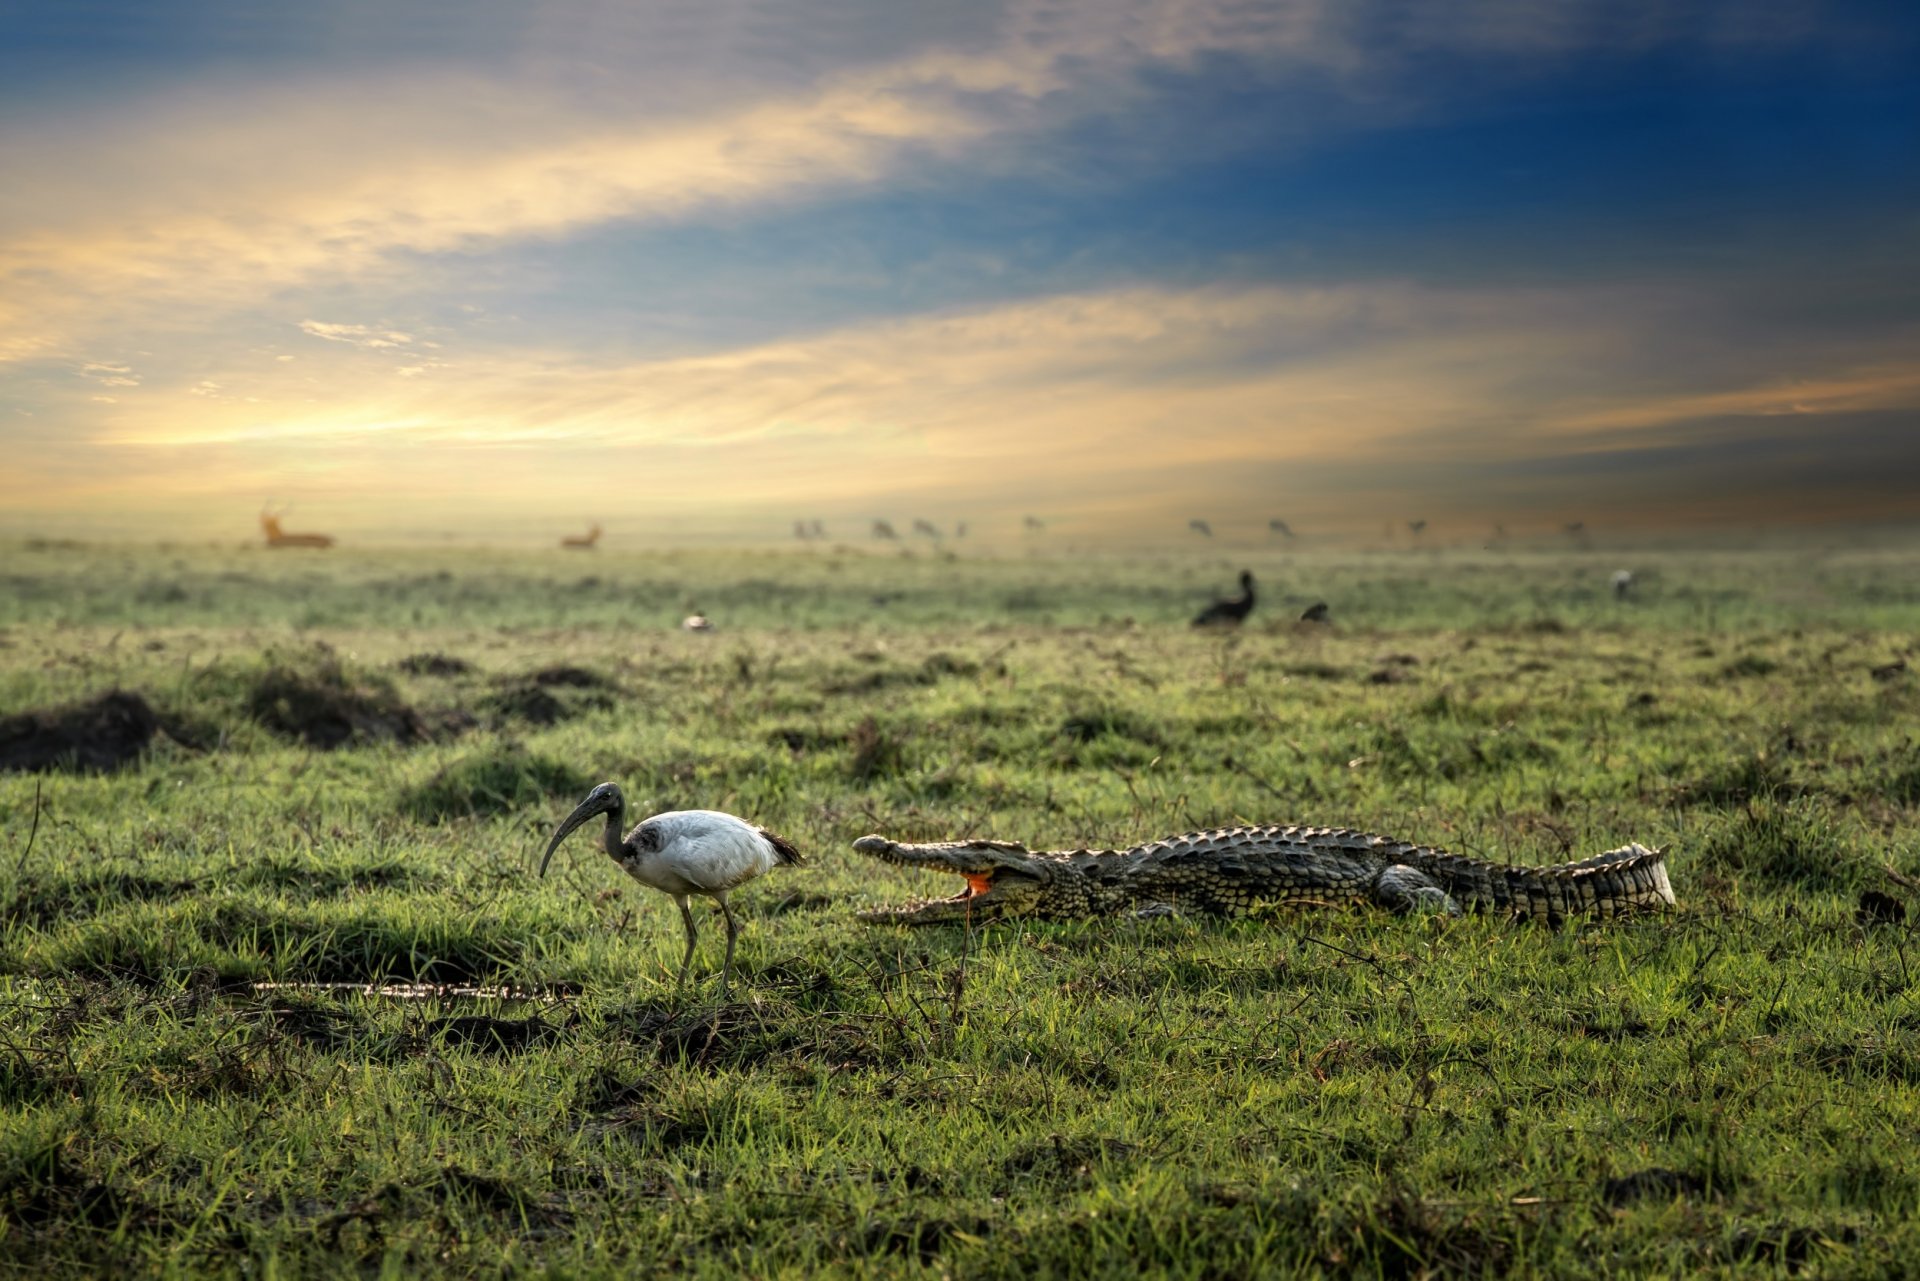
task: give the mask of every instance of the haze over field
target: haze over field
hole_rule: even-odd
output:
[[[1009,532],[1027,511],[1074,535],[1184,529],[1194,515],[1251,537],[1275,514],[1326,536],[1369,536],[1418,516],[1442,529],[1558,529],[1564,519],[1642,530],[1912,519],[1920,506],[1920,199],[1920,22],[1891,5],[1486,1],[1421,9],[1383,3],[1066,0],[974,6],[880,0],[665,3],[119,4],[0,9],[0,326],[0,532],[243,536],[264,499],[292,503],[301,523],[365,540],[443,530],[474,537],[607,526],[610,539],[769,539],[814,516],[851,538],[878,515]]]

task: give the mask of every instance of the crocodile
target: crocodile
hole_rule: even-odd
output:
[[[1125,913],[1242,916],[1266,904],[1360,902],[1400,913],[1488,910],[1552,924],[1576,914],[1611,917],[1675,904],[1662,851],[1631,844],[1575,862],[1539,867],[1505,865],[1349,829],[1307,826],[1261,826],[1203,830],[1120,850],[1033,851],[1015,842],[982,839],[914,844],[871,834],[854,841],[854,849],[884,862],[961,876],[967,885],[954,896],[859,912],[866,922],[920,925],[1019,918],[1072,919]]]

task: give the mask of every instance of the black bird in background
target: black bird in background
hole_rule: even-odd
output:
[[[1239,595],[1214,602],[1193,619],[1193,626],[1234,626],[1244,621],[1251,611],[1255,602],[1253,577],[1250,572],[1243,570],[1239,577],[1241,591]]]

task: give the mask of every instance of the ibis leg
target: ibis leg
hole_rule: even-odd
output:
[[[677,895],[676,900],[682,917],[686,935],[686,946],[676,988],[683,988],[694,950],[697,937],[697,928],[686,897]]]
[[[726,921],[727,931],[727,943],[725,961],[723,965],[722,994],[728,993],[730,985],[730,974],[738,931],[737,922],[724,895],[716,897]]]

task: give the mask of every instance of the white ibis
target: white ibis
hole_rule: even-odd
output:
[[[1630,570],[1622,569],[1615,572],[1611,577],[1611,585],[1614,597],[1623,600],[1627,598],[1634,585],[1634,576]]]
[[[646,818],[621,837],[627,807],[618,785],[608,782],[595,787],[554,832],[539,869],[543,879],[553,853],[563,839],[597,814],[607,815],[601,844],[621,869],[641,884],[666,892],[679,905],[687,940],[677,986],[684,985],[698,934],[688,901],[690,895],[703,895],[716,901],[727,923],[727,947],[722,976],[722,993],[728,991],[738,927],[726,897],[729,892],[779,865],[802,862],[799,851],[787,840],[728,813],[706,810],[671,811]]]
[[[1250,572],[1243,570],[1239,578],[1242,591],[1238,596],[1215,601],[1194,618],[1192,625],[1198,627],[1239,625],[1250,613],[1254,604],[1253,577]]]

